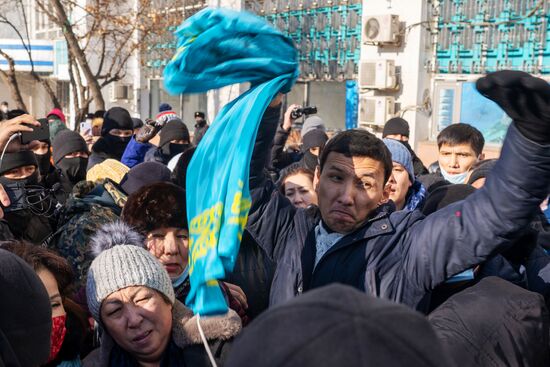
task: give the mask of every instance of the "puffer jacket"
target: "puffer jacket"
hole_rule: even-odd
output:
[[[531,220],[538,206],[546,196],[550,178],[550,147],[534,144],[520,134],[515,125],[511,125],[501,153],[501,157],[484,187],[463,201],[451,205],[425,218],[419,211],[392,211],[384,204],[374,211],[367,222],[357,230],[344,236],[326,252],[315,268],[316,240],[314,230],[319,221],[301,209],[295,209],[286,198],[282,197],[260,171],[251,169],[251,190],[253,201],[247,228],[254,239],[278,265],[271,288],[270,304],[281,303],[305,291],[335,282],[351,285],[370,294],[408,305],[419,310],[426,310],[420,301],[430,290],[452,276],[483,262],[509,246]],[[270,129],[273,137],[276,125],[261,124],[262,128]]]

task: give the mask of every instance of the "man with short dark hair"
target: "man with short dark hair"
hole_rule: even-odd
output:
[[[507,71],[490,74],[476,82],[480,92],[500,105],[514,120],[504,144],[501,157],[486,185],[464,201],[455,203],[425,218],[419,211],[395,211],[389,201],[388,181],[392,173],[392,157],[382,141],[366,131],[356,130],[346,131],[329,140],[320,157],[320,164],[316,171],[315,184],[319,199],[319,209],[297,209],[276,191],[265,176],[259,162],[266,162],[268,146],[264,135],[274,134],[276,124],[261,126],[270,133],[260,132],[251,166],[250,186],[253,200],[247,230],[263,250],[278,263],[271,289],[270,304],[281,303],[308,290],[336,282],[350,285],[365,292],[422,310],[426,307],[421,301],[430,290],[452,276],[480,263],[509,246],[529,222],[547,193],[550,177],[550,88],[546,82],[521,72]]]

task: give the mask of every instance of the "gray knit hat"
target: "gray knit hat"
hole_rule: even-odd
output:
[[[144,248],[144,239],[123,222],[116,222],[101,227],[92,238],[92,250],[97,256],[92,263],[88,272],[86,292],[89,310],[96,321],[100,322],[100,310],[103,300],[111,294],[121,289],[133,286],[145,286],[158,291],[162,294],[173,304],[175,299],[171,281],[168,274],[159,261]]]
[[[301,132],[301,136],[302,138],[309,132],[313,130],[320,130],[324,132],[326,132],[326,127],[325,129],[324,121],[318,116],[313,115],[315,116],[310,116],[306,118],[302,127]]]

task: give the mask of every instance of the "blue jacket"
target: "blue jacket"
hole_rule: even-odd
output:
[[[128,167],[131,168],[140,163],[144,162],[146,154],[150,151],[157,149],[155,146],[149,143],[141,143],[135,140],[135,137],[132,137],[125,150],[120,161]]]
[[[251,169],[251,190],[254,199],[247,228],[254,240],[278,263],[270,294],[270,304],[281,303],[307,290],[336,282],[347,284],[376,296],[403,303],[417,309],[425,309],[421,302],[425,294],[450,277],[486,260],[509,246],[522,229],[530,223],[538,206],[546,196],[550,178],[550,146],[542,146],[525,139],[512,124],[503,146],[500,159],[484,187],[465,199],[426,217],[418,211],[392,211],[387,204],[379,207],[363,227],[345,236],[326,252],[314,269],[316,246],[314,229],[320,220],[318,209],[295,209],[259,171]],[[273,136],[276,126],[262,125]]]

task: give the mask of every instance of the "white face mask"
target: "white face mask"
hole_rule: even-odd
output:
[[[2,105],[1,110],[3,113],[7,113],[8,111],[8,107],[4,106],[3,107]]]
[[[444,179],[453,184],[461,184],[465,183],[467,177],[469,172],[467,171],[463,173],[457,174],[450,174],[447,172],[441,167],[440,168],[441,172],[444,178]]]

